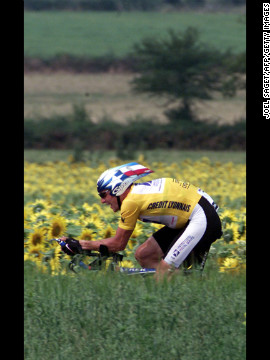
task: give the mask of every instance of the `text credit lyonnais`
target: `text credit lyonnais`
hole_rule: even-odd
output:
[[[149,204],[147,208],[147,210],[150,209],[165,208],[169,208],[176,209],[184,211],[189,212],[190,210],[191,205],[180,202],[172,201],[160,201],[158,202],[154,202]]]

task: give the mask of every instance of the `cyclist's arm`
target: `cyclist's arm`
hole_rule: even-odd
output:
[[[96,241],[79,240],[79,241],[81,245],[84,250],[99,250],[99,246],[101,245],[105,245],[107,246],[109,251],[111,252],[115,252],[124,250],[133,231],[134,230],[126,230],[119,227],[118,228],[115,235],[115,236],[108,238]]]

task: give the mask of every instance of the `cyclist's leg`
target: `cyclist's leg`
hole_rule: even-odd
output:
[[[207,225],[207,221],[203,211],[199,209],[198,210],[195,218],[191,219],[188,225],[185,230],[178,238],[168,251],[164,258],[164,261],[173,266],[177,268],[183,263],[186,258],[190,255],[190,260],[192,260],[192,254],[190,254],[194,248],[199,242],[202,238],[205,232]]]
[[[164,226],[153,234],[153,235],[146,240],[146,242],[139,246],[135,253],[135,257],[142,267],[152,267],[157,268],[157,266],[161,260],[167,252],[171,245],[183,232],[185,228],[181,229],[172,229],[166,226]]]
[[[184,267],[188,267],[185,265],[199,265],[199,269],[202,271],[204,268],[210,248],[213,242],[220,238],[222,234],[221,222],[219,217],[217,213],[217,208],[218,208],[216,204],[209,204],[206,197],[202,197],[199,203],[202,207],[206,216],[207,220],[207,226],[206,231],[203,237],[190,253],[183,263]]]
[[[203,270],[205,264],[208,252],[212,243],[222,235],[221,227],[221,223],[218,215],[214,208],[206,199],[202,198],[196,207],[185,230],[173,244],[169,250],[165,255],[164,260],[178,268],[183,263],[184,267],[194,264],[199,264]]]
[[[138,262],[142,267],[149,268],[157,268],[158,265],[161,259],[164,255],[163,251],[162,250],[156,241],[153,236],[150,236],[144,243],[138,247],[135,253],[135,257]]]
[[[186,259],[186,264],[195,262],[203,268],[207,257],[208,252],[212,243],[222,235],[220,220],[214,208],[206,199],[202,198],[197,206],[190,219],[184,228],[180,229],[172,229],[166,226],[165,226],[156,232],[144,243],[136,250],[135,257],[142,267],[152,267],[156,268],[160,262],[165,263],[161,259],[163,258],[169,265],[173,264],[175,267],[179,267]],[[168,255],[173,253],[175,251],[175,255],[180,252],[180,262],[168,261]]]

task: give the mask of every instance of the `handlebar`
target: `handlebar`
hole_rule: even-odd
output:
[[[109,258],[113,258],[109,265],[109,269],[114,270],[116,265],[118,265],[122,260],[124,256],[118,253],[110,252],[106,245],[100,245],[98,252],[94,252],[90,250],[83,250],[83,255],[97,258],[87,265],[81,260],[80,254],[75,255],[70,262],[68,266],[70,270],[76,273],[77,272],[75,269],[77,265],[85,269],[92,270],[96,270],[94,271],[101,270],[103,267],[104,261]],[[140,269],[136,268],[131,268],[119,267],[121,273],[124,273],[128,275],[142,274],[143,275],[148,274],[152,274],[156,272],[156,269],[152,268],[144,268]],[[65,246],[66,242],[58,238],[54,238],[49,241],[55,241],[61,246]]]
[[[121,262],[123,258],[123,255],[118,253],[110,252],[109,251],[108,247],[105,245],[100,245],[99,250],[99,252],[94,252],[91,250],[84,250],[84,254],[88,256],[94,257],[98,257],[107,258],[112,257],[115,262]],[[59,238],[54,238],[49,241],[55,241],[62,247],[66,245],[65,241],[64,241]]]

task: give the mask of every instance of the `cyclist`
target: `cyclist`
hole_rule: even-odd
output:
[[[161,178],[142,183],[133,183],[140,178],[154,172],[139,163],[133,162],[112,168],[102,173],[97,182],[97,190],[101,199],[101,203],[110,206],[114,212],[120,211],[120,220],[115,236],[96,241],[79,240],[79,246],[86,250],[99,250],[99,245],[106,245],[111,253],[124,250],[135,227],[137,220],[162,224],[164,225],[137,248],[134,256],[142,267],[155,268],[162,273],[174,268],[179,268],[182,263],[185,268],[197,263],[203,269],[211,244],[222,235],[220,218],[217,213],[218,207],[210,196],[190,183],[171,178]]]

